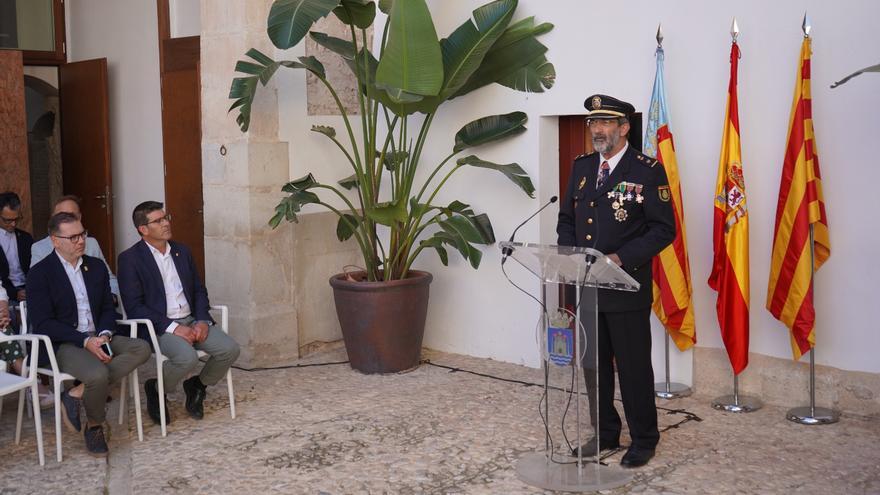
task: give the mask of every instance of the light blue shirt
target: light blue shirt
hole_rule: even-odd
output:
[[[119,297],[119,289],[117,279],[111,270],[96,239],[92,237],[87,237],[86,244],[85,254],[100,259],[107,266],[110,282],[111,292]],[[49,236],[36,242],[32,245],[31,252],[31,267],[55,251]]]

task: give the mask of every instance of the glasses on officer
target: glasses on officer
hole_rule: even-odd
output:
[[[620,125],[621,123],[619,119],[593,119],[587,118],[585,121],[587,126],[591,128],[602,127],[611,127],[612,124]]]
[[[82,232],[68,236],[54,235],[52,236],[61,239],[68,239],[71,243],[76,244],[80,242],[84,242],[88,236],[88,230],[83,230]]]
[[[166,222],[170,223],[172,219],[172,217],[171,213],[166,213],[165,215],[160,217],[153,220],[147,221],[144,225],[156,224],[160,224],[164,222]]]

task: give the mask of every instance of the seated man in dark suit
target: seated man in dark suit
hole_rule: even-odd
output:
[[[76,431],[83,430],[87,449],[92,455],[105,456],[108,451],[103,429],[106,416],[106,400],[110,383],[121,379],[150,358],[150,346],[141,340],[114,335],[116,315],[111,295],[108,271],[105,264],[99,259],[83,255],[88,234],[76,216],[69,213],[58,213],[50,219],[48,229],[55,249],[54,253],[35,265],[28,274],[28,303],[30,319],[35,333],[48,335],[52,341],[61,371],[71,374],[82,383],[62,394],[66,424]],[[86,424],[82,424],[80,409],[85,406]]]
[[[29,233],[16,228],[22,218],[21,213],[21,202],[19,196],[13,192],[2,192],[0,196],[0,245],[4,254],[0,258],[0,280],[11,302],[25,301],[26,295],[26,278],[30,265],[31,248],[33,243],[33,237]]]
[[[171,240],[171,215],[165,212],[161,202],[147,201],[137,206],[133,212],[133,223],[143,239],[119,255],[118,278],[121,296],[128,318],[151,319],[158,338],[161,353],[168,358],[163,365],[164,392],[172,391],[180,381],[194,370],[199,361],[196,350],[204,351],[211,356],[200,373],[185,380],[182,385],[186,395],[185,409],[194,419],[202,419],[204,415],[203,403],[206,395],[206,386],[215,384],[222,379],[239,355],[239,345],[223,331],[212,326],[214,322],[209,313],[210,306],[207,291],[196,269],[191,253],[187,247]],[[160,423],[158,390],[156,378],[145,381],[148,412],[154,422]],[[166,423],[171,421],[166,407]],[[142,332],[142,338],[149,338]]]

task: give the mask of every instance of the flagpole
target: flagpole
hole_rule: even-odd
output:
[[[790,409],[786,414],[786,418],[793,422],[806,425],[815,425],[832,424],[839,421],[839,412],[832,409],[819,407],[815,407],[815,343],[810,350],[810,366],[809,370],[810,390],[810,405]],[[811,281],[810,285],[812,289],[809,297],[814,298],[815,257],[814,240],[814,225],[810,224]],[[805,37],[809,28],[808,21],[805,15]]]

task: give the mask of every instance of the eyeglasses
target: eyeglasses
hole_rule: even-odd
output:
[[[599,127],[609,127],[613,124],[619,124],[618,119],[586,119],[587,126],[592,128]]]
[[[159,224],[160,224],[164,221],[171,222],[172,217],[171,213],[167,213],[166,215],[150,221],[148,221],[143,225],[149,225],[154,223]]]
[[[85,230],[80,233],[69,236],[52,235],[54,237],[62,239],[66,239],[75,244],[86,240],[88,236],[88,232],[89,231]]]
[[[0,221],[1,219],[4,224],[10,225],[9,224],[17,223],[21,221],[23,217],[22,216],[18,216],[13,218],[8,218],[0,216]]]

